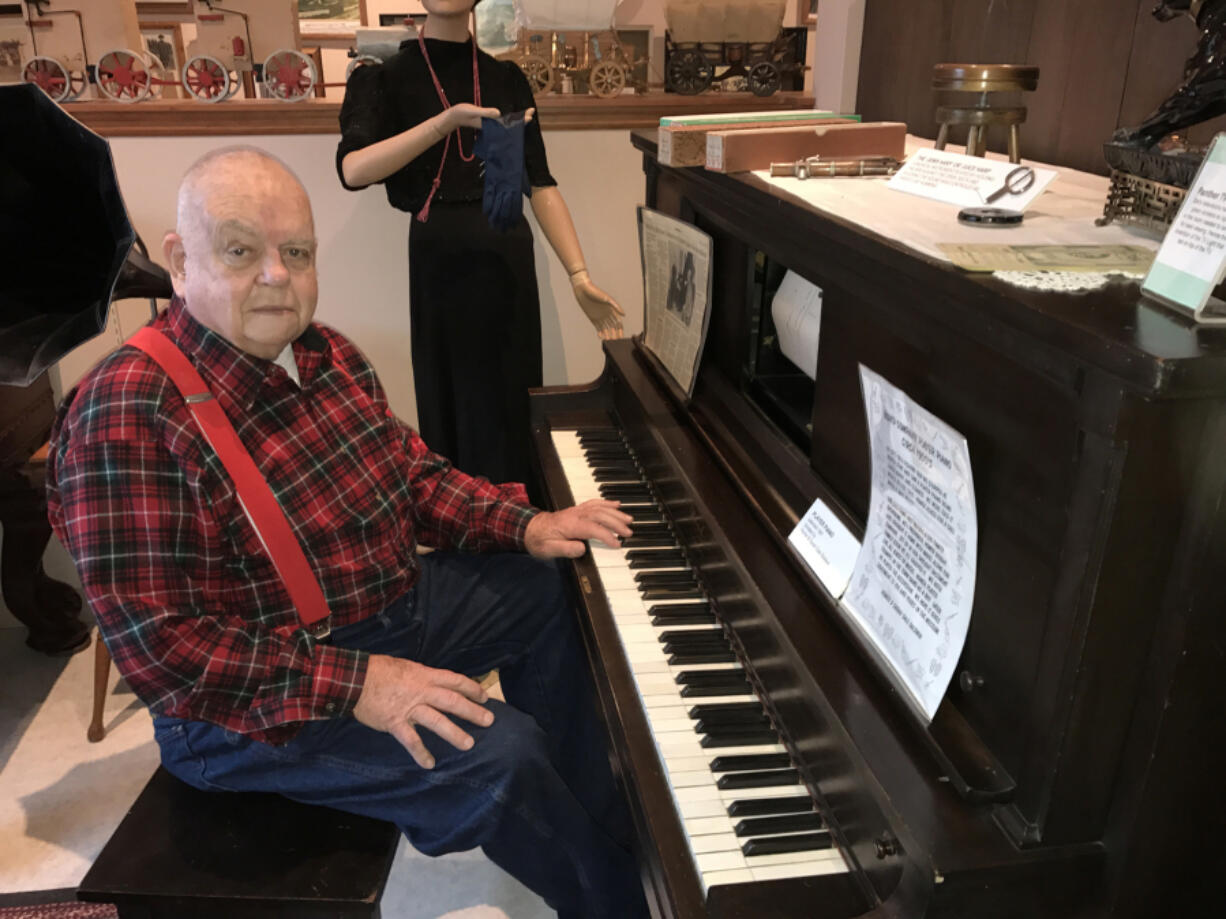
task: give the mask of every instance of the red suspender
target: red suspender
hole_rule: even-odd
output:
[[[249,454],[243,446],[225,413],[191,363],[172,341],[157,330],[145,326],[126,342],[147,353],[164,369],[181,393],[205,437],[234,481],[240,502],[284,584],[303,622],[317,639],[330,633],[329,610],[321,588],[277,500]]]

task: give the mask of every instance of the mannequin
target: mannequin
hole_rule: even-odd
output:
[[[541,385],[540,317],[530,229],[524,219],[506,234],[491,229],[481,210],[480,163],[471,151],[482,118],[521,110],[532,120],[536,108],[526,79],[514,63],[497,61],[472,46],[468,27],[475,0],[424,0],[427,16],[421,38],[403,42],[399,52],[381,65],[358,68],[350,78],[341,117],[342,138],[336,161],[342,184],[355,189],[382,181],[393,206],[416,214],[410,228],[409,253],[414,372],[421,434],[428,445],[467,472],[500,481],[529,481],[527,388]],[[569,275],[575,300],[602,339],[621,338],[623,309],[591,280],[569,211],[548,169],[539,124],[531,120],[525,133],[525,166],[531,186],[530,205],[545,237]]]

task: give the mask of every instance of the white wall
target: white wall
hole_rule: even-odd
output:
[[[818,0],[814,43],[809,59],[813,62],[812,83],[816,108],[848,113],[856,112],[858,74],[866,0]]]
[[[337,136],[274,136],[223,138],[119,138],[111,141],[116,170],[132,222],[159,263],[161,238],[174,224],[175,192],[181,173],[202,153],[228,143],[253,143],[279,156],[300,175],[312,199],[319,242],[320,299],[317,318],[350,336],[372,361],[388,391],[393,409],[412,424],[417,419],[411,372],[406,248],[409,216],[390,208],[381,186],[354,193],[341,189],[333,167]],[[642,330],[642,291],[634,207],[643,201],[644,181],[640,156],[631,146],[626,131],[545,132],[551,169],[573,214],[593,280],[625,308],[627,335]],[[545,384],[584,383],[596,377],[604,364],[598,338],[573,299],[566,275],[537,228],[537,270],[540,283]],[[148,319],[147,301],[124,301],[113,307],[110,328],[63,359],[51,376],[57,395]],[[52,575],[76,582],[70,563],[54,539],[45,563]],[[17,625],[0,605],[0,627]]]

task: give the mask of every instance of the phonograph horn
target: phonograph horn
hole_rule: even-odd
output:
[[[70,116],[33,84],[0,85],[0,250],[5,257],[0,273],[0,383],[27,385],[69,351],[105,330],[111,300],[131,297],[169,297],[171,289],[168,273],[132,247],[138,239],[127,217],[107,142]]]

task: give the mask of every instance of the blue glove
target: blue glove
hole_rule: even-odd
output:
[[[501,231],[509,230],[517,224],[523,213],[523,196],[531,192],[524,165],[524,134],[526,126],[523,111],[494,118],[484,118],[473,151],[484,161],[483,211],[494,228]]]

